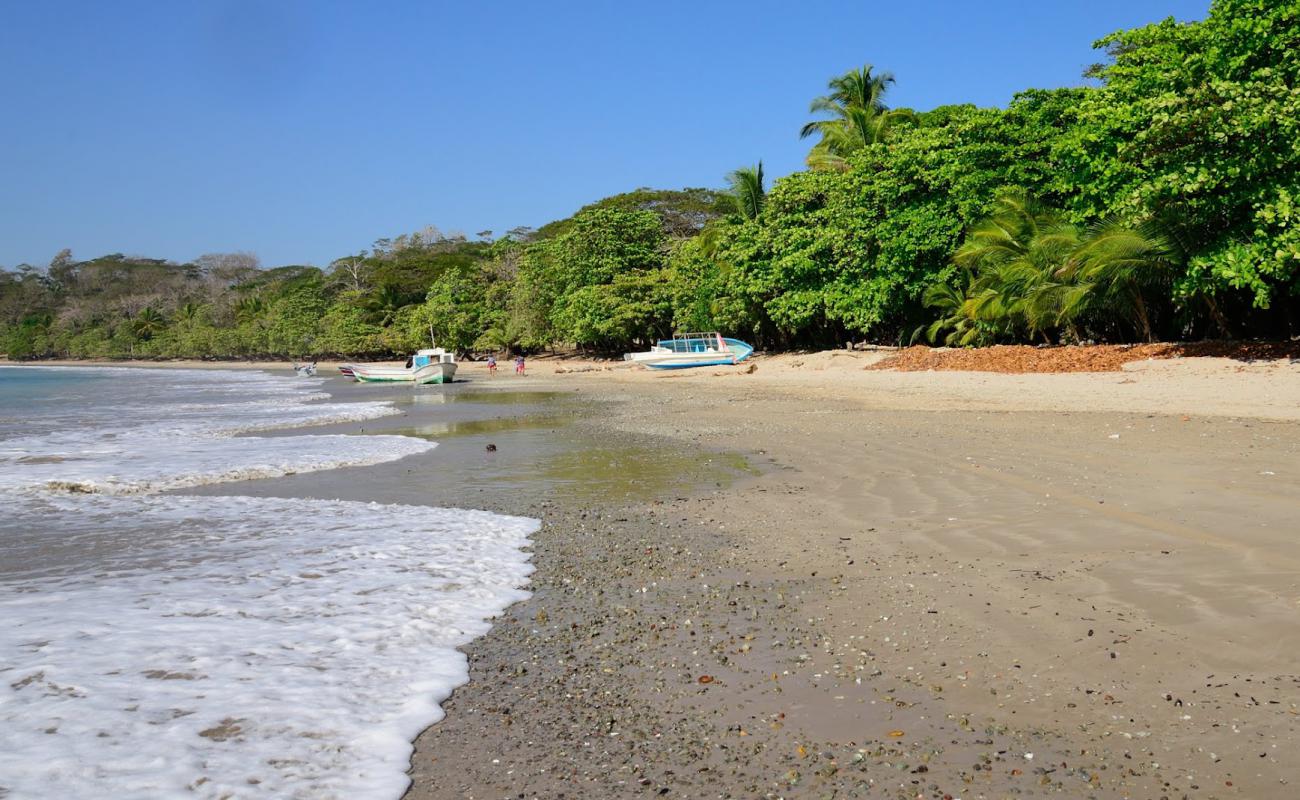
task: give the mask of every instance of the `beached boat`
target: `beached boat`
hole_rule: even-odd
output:
[[[353,377],[360,382],[406,382],[418,384],[440,384],[454,381],[457,365],[454,354],[439,348],[421,349],[401,367],[353,364],[346,365],[351,371]]]
[[[624,354],[624,360],[658,369],[673,369],[703,366],[734,365],[746,359],[754,351],[752,346],[736,339],[724,338],[718,332],[676,334],[670,339],[661,340],[650,351]]]
[[[355,381],[356,378],[353,372],[353,365],[348,364],[338,366],[338,370],[342,375]]]

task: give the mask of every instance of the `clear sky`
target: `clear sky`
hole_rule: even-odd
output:
[[[0,265],[43,264],[65,246],[81,259],[115,251],[184,260],[213,251],[252,250],[268,265],[317,263],[368,247],[373,240],[434,224],[445,231],[506,230],[566,216],[588,201],[638,187],[720,186],[727,171],[763,159],[772,178],[799,169],[808,145],[796,137],[811,98],[823,92],[827,78],[867,62],[897,75],[890,104],[925,109],[958,101],[1001,106],[1020,88],[1079,85],[1083,68],[1101,58],[1090,43],[1109,32],[1168,17],[1201,19],[1210,0],[912,0],[908,2],[624,1],[596,2],[300,2],[293,0],[31,2],[0,0]]]

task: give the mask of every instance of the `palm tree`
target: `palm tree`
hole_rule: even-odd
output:
[[[493,351],[500,351],[507,350],[514,343],[504,329],[499,326],[492,326],[483,331],[474,342],[472,346],[474,350],[479,351],[488,350]]]
[[[189,322],[194,320],[198,317],[199,311],[199,306],[192,302],[186,302],[177,309],[175,315],[177,320]]]
[[[1155,336],[1151,310],[1146,298],[1156,290],[1166,296],[1180,257],[1177,245],[1153,222],[1129,223],[1113,217],[1083,231],[1061,219],[1060,214],[1019,191],[999,194],[990,216],[971,227],[952,261],[968,271],[965,293],[946,284],[932,285],[923,298],[927,305],[940,310],[942,316],[924,331],[933,343],[946,331],[945,344],[981,344],[981,337],[1046,336],[1051,329],[1061,329],[1064,338],[1080,340],[1079,326],[1127,318],[1141,337],[1153,342]]]
[[[149,340],[156,334],[162,331],[166,325],[166,320],[162,314],[150,307],[146,307],[138,313],[132,323],[132,328],[137,337],[143,340]]]
[[[727,179],[741,215],[748,220],[756,219],[762,211],[765,201],[764,177],[761,159],[754,168],[745,167],[737,169],[728,174]]]
[[[258,295],[250,295],[239,300],[235,308],[237,321],[241,323],[246,323],[254,321],[265,311],[265,304]]]
[[[865,65],[860,69],[855,69],[828,81],[829,94],[815,98],[810,105],[810,113],[827,113],[833,117],[828,120],[819,120],[806,123],[801,130],[800,137],[805,139],[815,133],[823,132],[838,121],[844,118],[848,109],[857,108],[879,113],[888,109],[882,100],[889,87],[897,81],[891,73],[872,74],[873,65]]]
[[[967,272],[967,289],[959,289],[943,281],[933,284],[924,291],[922,299],[925,305],[940,310],[941,316],[928,326],[919,326],[912,335],[909,343],[915,344],[922,336],[932,343],[938,343],[941,335],[944,346],[976,346],[991,343],[994,331],[966,314],[964,308],[970,283],[974,276]]]
[[[724,236],[724,229],[722,225],[715,223],[706,225],[694,240],[702,257],[706,259],[713,259],[717,254],[723,242]]]
[[[953,256],[954,263],[969,270],[976,271],[1027,257],[1039,235],[1058,230],[1060,219],[1057,213],[1023,192],[1007,191],[995,197],[991,214],[970,228],[963,243]]]
[[[883,102],[884,96],[896,79],[889,73],[873,74],[870,64],[828,81],[829,94],[813,99],[809,112],[830,114],[830,118],[807,122],[800,131],[800,139],[819,134],[821,138],[807,156],[809,167],[827,169],[845,169],[847,155],[870,145],[885,141],[894,127],[900,124],[917,121],[915,114],[909,110],[890,110]]]
[[[1100,307],[1115,315],[1128,317],[1141,336],[1148,342],[1155,341],[1150,309],[1143,294],[1156,288],[1167,289],[1179,258],[1176,244],[1151,220],[1131,225],[1113,217],[1090,228],[1082,243],[1058,273],[1059,277],[1093,287],[1087,296],[1077,299],[1080,312],[1092,307]]]
[[[363,306],[368,313],[371,321],[383,327],[390,325],[396,316],[398,311],[407,304],[405,295],[399,288],[391,284],[382,284],[375,293],[365,299]]]
[[[1060,273],[1080,243],[1079,230],[1061,219],[1058,213],[1023,193],[1009,192],[998,196],[994,204],[994,213],[971,228],[964,243],[953,256],[954,263],[968,270],[971,275],[962,312],[971,319],[994,327],[1004,334],[1013,335],[1020,330],[1046,338],[1046,331],[1066,323],[1069,310],[1078,308],[1079,276]]]

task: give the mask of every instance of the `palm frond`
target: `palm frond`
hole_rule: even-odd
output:
[[[809,109],[809,113],[825,113],[837,116],[841,116],[846,106],[833,96],[820,96],[811,101]]]
[[[812,99],[809,113],[829,115],[829,119],[817,120],[805,124],[800,130],[800,138],[807,138],[818,133],[822,137],[818,145],[832,155],[839,157],[840,161],[828,163],[828,168],[841,168],[843,158],[853,151],[885,140],[893,127],[915,121],[915,114],[911,112],[889,112],[882,99],[895,78],[889,73],[874,73],[869,64],[828,80],[829,94]],[[811,153],[808,160],[810,165],[827,161],[820,157],[814,159]]]
[[[811,149],[805,160],[810,169],[841,171],[847,169],[847,163],[844,158],[819,144]]]
[[[765,192],[762,160],[754,168],[740,168],[730,173],[727,177],[731,190],[741,214],[747,219],[756,219],[762,211],[765,201]]]

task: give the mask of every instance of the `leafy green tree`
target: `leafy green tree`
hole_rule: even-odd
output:
[[[368,320],[366,312],[360,308],[356,297],[345,293],[335,298],[321,317],[319,324],[320,331],[315,341],[313,351],[316,355],[371,356],[383,354],[385,350],[382,340],[382,328]]]
[[[530,230],[520,237],[512,231],[510,235],[520,242],[532,241],[553,238],[569,230],[580,216],[598,209],[609,209],[628,212],[643,211],[654,213],[660,220],[664,235],[673,239],[689,238],[699,233],[710,221],[724,217],[734,210],[734,202],[727,192],[715,189],[695,188],[668,190],[643,188],[612,196],[587,205],[570,217],[549,223],[536,231]]]
[[[950,259],[967,227],[985,216],[997,191],[1012,184],[1040,191],[1055,171],[1049,155],[1053,139],[1072,123],[1078,90],[1027,93],[1017,97],[1006,111],[959,106],[928,111],[923,124],[898,129],[888,147],[868,147],[849,155],[843,171],[811,170],[778,180],[768,195],[760,218],[711,225],[697,246],[676,248],[672,255],[673,281],[687,284],[674,290],[674,318],[704,321],[767,347],[841,344],[848,338],[870,337],[891,342],[904,337],[932,316],[925,310],[922,295],[935,281],[954,282],[960,273]]]
[[[431,334],[433,339],[448,350],[469,351],[485,329],[487,281],[477,268],[445,271],[431,286],[424,302],[412,319],[412,323],[427,337]]]
[[[268,352],[296,357],[309,355],[317,351],[316,341],[320,334],[320,321],[325,312],[327,304],[322,294],[322,286],[318,278],[284,288],[270,305],[266,314],[266,345]]]
[[[647,299],[644,275],[661,267],[665,259],[666,239],[659,216],[650,211],[625,211],[614,208],[595,208],[579,213],[563,233],[528,245],[523,252],[517,278],[518,298],[545,319],[545,329],[528,331],[531,340],[568,341],[583,345],[597,345],[611,349],[623,347],[648,334],[646,327],[662,327],[666,320],[649,318],[647,309],[660,309],[665,318],[671,310]]]
[[[1294,309],[1300,285],[1300,217],[1295,202],[1300,161],[1300,92],[1300,5],[1270,0],[1214,0],[1206,20],[1182,24],[1172,19],[1105,37],[1098,45],[1107,49],[1113,60],[1092,70],[1103,83],[1102,88],[1088,93],[1079,107],[1079,123],[1056,143],[1054,157],[1062,167],[1058,189],[1077,219],[1090,222],[1116,214],[1127,219],[1161,219],[1189,257],[1184,272],[1174,280],[1178,295],[1217,311],[1225,307],[1241,320],[1252,318],[1248,306],[1273,312],[1257,316],[1276,332],[1295,331]]]
[[[35,358],[54,354],[50,339],[51,328],[54,320],[52,315],[46,312],[35,312],[25,316],[14,324],[8,327],[3,344],[4,351],[11,358],[16,359]]]

